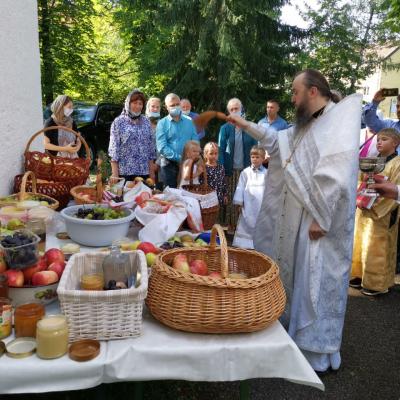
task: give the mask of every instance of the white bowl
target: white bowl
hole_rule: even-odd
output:
[[[92,220],[80,219],[74,216],[77,212],[79,208],[85,207],[89,208],[94,207],[99,207],[99,205],[91,204],[85,206],[81,205],[71,206],[66,208],[61,211],[61,214],[65,221],[66,227],[68,234],[73,241],[86,246],[92,246],[96,247],[103,246],[108,246],[112,244],[113,240],[127,236],[130,223],[135,216],[133,211],[129,209],[124,209],[127,217],[124,217],[112,220]],[[104,208],[109,208],[106,206],[100,205]]]
[[[15,287],[9,287],[9,297],[11,298],[13,306],[17,306],[21,304],[30,303],[40,303],[44,305],[49,304],[57,299],[57,292],[58,282],[49,285],[37,286]]]

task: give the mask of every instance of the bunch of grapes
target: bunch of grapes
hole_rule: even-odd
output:
[[[117,210],[109,208],[97,207],[92,208],[79,208],[76,214],[76,218],[91,220],[113,220],[127,216],[123,210]]]

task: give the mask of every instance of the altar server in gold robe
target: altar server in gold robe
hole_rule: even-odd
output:
[[[386,198],[379,198],[370,209],[356,209],[355,234],[352,268],[352,278],[349,285],[356,288],[362,288],[361,292],[365,295],[374,296],[387,293],[389,288],[394,285],[399,214],[399,202]],[[395,150],[400,143],[400,133],[392,128],[385,128],[378,133],[377,146],[379,156],[386,157],[386,163],[385,168],[381,174],[394,184],[400,185],[400,158]]]

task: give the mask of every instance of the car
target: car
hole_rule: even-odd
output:
[[[78,127],[78,129],[82,136],[88,144],[92,161],[92,167],[97,154],[100,150],[107,152],[109,143],[111,125],[115,118],[121,114],[124,105],[107,102],[92,103],[80,101],[74,101],[74,111],[72,116]],[[47,106],[43,112],[44,119],[48,119],[51,115],[50,106]],[[85,152],[83,146],[79,153],[80,156],[85,156]]]

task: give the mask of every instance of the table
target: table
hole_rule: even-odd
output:
[[[296,345],[278,321],[266,329],[255,333],[239,334],[198,334],[182,332],[166,327],[154,319],[145,308],[142,334],[139,338],[102,342],[100,355],[90,362],[80,363],[70,360],[67,356],[54,360],[41,360],[36,355],[23,359],[14,359],[4,356],[0,358],[0,394],[60,391],[84,389],[107,383],[126,381],[167,380],[211,381],[245,381],[252,378],[283,378],[294,382],[311,386],[324,390],[324,386]],[[47,313],[57,313],[59,310],[57,302],[47,306]],[[51,247],[57,245],[57,240],[51,234],[46,244]],[[242,385],[241,398],[245,397],[247,391],[246,386]]]

